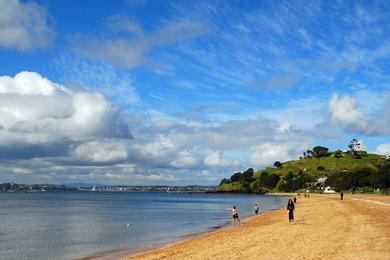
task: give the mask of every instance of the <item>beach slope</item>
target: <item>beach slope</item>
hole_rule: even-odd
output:
[[[273,211],[253,218],[237,227],[224,229],[209,233],[189,240],[176,243],[148,252],[125,257],[124,259],[390,259],[390,197],[383,196],[355,195],[346,195],[342,202],[337,195],[314,195],[309,198],[300,198],[296,206],[295,216],[296,224],[288,224],[286,210]]]

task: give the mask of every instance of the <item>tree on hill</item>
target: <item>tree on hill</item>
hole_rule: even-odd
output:
[[[273,165],[274,167],[278,168],[282,168],[283,167],[280,161],[275,161]]]
[[[270,174],[264,171],[264,172],[261,173],[260,178],[260,184],[261,186],[269,189],[274,189],[277,184],[280,178],[279,175],[275,174]]]
[[[371,179],[371,186],[374,188],[389,188],[390,186],[390,163],[388,162],[386,162],[379,170],[379,171],[374,174]]]
[[[313,149],[313,153],[314,157],[322,157],[327,155],[329,149],[325,147],[321,146],[315,146]]]
[[[341,158],[343,156],[343,152],[341,150],[337,150],[335,151],[333,156],[335,157],[333,158]]]
[[[242,177],[241,174],[242,176],[241,172],[237,172],[235,173],[230,177],[230,181],[232,182],[236,182],[240,181]]]
[[[277,189],[281,191],[288,192],[292,192],[297,190],[303,188],[305,183],[304,181],[304,177],[303,173],[301,173],[296,176],[291,172],[290,172],[281,179],[280,180],[277,185]]]
[[[221,185],[225,184],[230,183],[230,180],[229,180],[225,178],[223,179],[222,179],[219,185]]]
[[[249,169],[242,173],[242,180],[245,182],[249,182],[249,183],[255,180],[253,176],[254,175],[254,171],[253,168],[249,168]]]
[[[361,144],[357,139],[353,139],[348,146],[350,150],[349,150],[351,154],[353,159],[358,159],[358,156],[357,151],[360,150],[360,146]]]

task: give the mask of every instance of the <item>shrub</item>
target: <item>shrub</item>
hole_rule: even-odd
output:
[[[235,173],[230,177],[230,181],[232,182],[236,182],[240,181],[242,177],[241,174],[242,176],[241,172],[237,172]]]
[[[223,179],[222,179],[219,185],[221,185],[226,184],[231,182],[227,179],[225,178]]]
[[[328,154],[328,148],[320,146],[317,146],[313,148],[313,153],[314,157],[320,157],[327,156]]]
[[[325,169],[326,168],[322,166],[318,166],[317,169],[319,171],[324,171]]]
[[[268,174],[264,175],[261,175],[260,180],[261,186],[270,189],[274,189],[277,184],[280,178],[279,175],[275,174]]]
[[[274,167],[278,168],[282,168],[283,167],[280,161],[275,161],[273,165],[274,165]]]

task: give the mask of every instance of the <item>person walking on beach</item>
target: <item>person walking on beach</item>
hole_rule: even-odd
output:
[[[254,204],[254,209],[255,215],[258,215],[259,213],[259,208],[258,204]]]
[[[296,204],[297,200],[297,199],[298,198],[294,197],[294,204]]]
[[[344,195],[342,191],[340,194],[340,199],[343,200],[343,197]]]
[[[239,224],[240,222],[240,220],[238,214],[237,207],[235,206],[234,205],[231,209],[232,214],[233,224],[237,221]]]
[[[292,223],[294,223],[294,212],[295,206],[292,200],[293,199],[289,199],[288,201],[287,208],[289,218],[289,222]]]

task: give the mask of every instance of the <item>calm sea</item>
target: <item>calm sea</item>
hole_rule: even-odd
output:
[[[32,193],[16,192],[14,193],[0,193],[0,259],[74,259],[103,253],[108,251],[143,245],[157,245],[174,241],[190,235],[210,230],[230,223],[230,212],[227,208],[237,204],[241,216],[253,214],[253,203],[260,203],[261,212],[277,209],[285,205],[286,199],[281,197],[254,195],[210,194],[158,193],[110,193],[88,192],[42,192]]]

